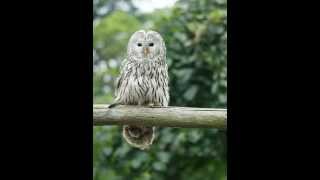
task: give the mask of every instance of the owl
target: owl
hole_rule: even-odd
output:
[[[152,31],[139,30],[130,37],[127,47],[127,57],[123,61],[120,68],[120,74],[116,81],[115,102],[109,107],[111,108],[118,104],[125,105],[149,106],[167,107],[169,103],[169,87],[168,83],[169,79],[168,72],[168,68],[166,62],[166,49],[164,40],[159,33]],[[133,126],[125,125],[122,130],[122,134],[125,140],[131,145],[142,150],[149,149],[154,140],[155,134],[155,127],[145,126]]]

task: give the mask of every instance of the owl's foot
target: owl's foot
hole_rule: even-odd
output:
[[[149,103],[147,107],[152,108],[161,108],[163,106],[158,105],[150,104]]]
[[[122,105],[119,103],[113,103],[109,105],[108,108],[113,108],[119,105]]]

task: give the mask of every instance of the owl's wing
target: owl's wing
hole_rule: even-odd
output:
[[[126,65],[127,65],[128,61],[129,60],[125,59],[121,62],[120,69],[121,73]]]
[[[122,71],[126,68],[127,64],[127,61],[128,63],[127,59],[124,59],[121,64],[120,67],[120,75],[116,78],[115,83],[115,94],[116,98],[118,95],[118,91],[123,81],[124,72]]]

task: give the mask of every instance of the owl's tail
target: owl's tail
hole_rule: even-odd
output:
[[[127,126],[123,126],[123,136],[126,141],[131,145],[142,150],[150,149],[149,148],[153,142],[155,134],[155,127],[137,126],[131,126],[125,125]]]

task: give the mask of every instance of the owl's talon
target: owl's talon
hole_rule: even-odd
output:
[[[155,105],[148,105],[149,108],[161,108],[163,106]]]
[[[109,108],[110,108],[110,109],[115,107],[121,104],[119,103],[115,103],[111,104],[107,107]]]

